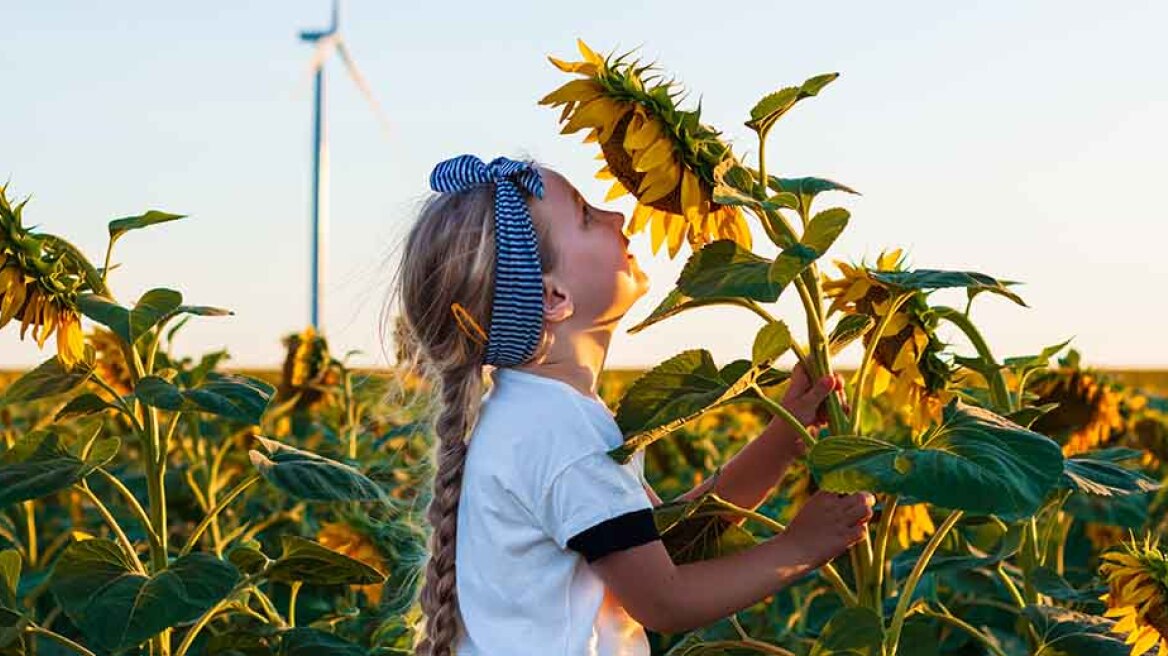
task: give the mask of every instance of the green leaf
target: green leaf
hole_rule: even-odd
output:
[[[1051,411],[1059,405],[1058,403],[1049,403],[1038,406],[1028,406],[1015,411],[1007,415],[1006,418],[1024,427],[1028,428],[1039,418]],[[978,362],[982,362],[979,358]]]
[[[793,178],[778,178],[774,176],[768,176],[768,186],[776,192],[793,194],[798,198],[800,212],[804,214],[810,214],[810,208],[815,197],[820,193],[828,191],[839,191],[851,194],[858,195],[856,191],[844,185],[831,180],[813,177]]]
[[[1022,545],[1024,534],[1021,525],[1016,524],[1011,526],[1000,538],[992,551],[985,552],[970,544],[966,545],[964,551],[951,552],[937,551],[927,564],[925,574],[934,573],[965,572],[996,564],[1011,557],[1019,551]],[[919,542],[893,557],[891,570],[894,580],[902,580],[907,577],[923,553],[925,545]]]
[[[367,652],[360,646],[329,633],[313,628],[299,627],[281,633],[280,656],[318,656],[325,654],[332,656],[366,656]]]
[[[1049,596],[1056,600],[1062,601],[1091,604],[1100,607],[1102,606],[1099,597],[1107,591],[1107,587],[1103,585],[1098,585],[1088,589],[1080,590],[1075,588],[1054,570],[1046,567],[1038,567],[1030,570],[1030,579],[1036,590],[1042,594]]]
[[[23,638],[24,630],[29,621],[18,612],[0,606],[0,654],[7,656],[22,656],[26,653]]]
[[[986,291],[1001,295],[1024,307],[1028,307],[1024,301],[1006,286],[1019,283],[1012,281],[1000,281],[982,273],[971,272],[919,269],[910,271],[869,271],[870,276],[883,284],[908,290],[930,290],[962,287],[972,291]]]
[[[135,396],[146,405],[172,411],[201,411],[249,424],[258,424],[275,391],[271,385],[262,380],[233,374],[214,373],[207,376],[206,380],[196,388],[184,390],[158,376],[148,376],[141,378],[135,388]]]
[[[705,298],[740,297],[762,302],[776,301],[781,289],[770,281],[768,272],[772,262],[743,248],[731,240],[718,240],[709,244],[690,256],[677,281],[679,291],[692,298]]]
[[[615,418],[625,437],[625,443],[607,453],[621,463],[627,462],[637,450],[645,447],[717,405],[746,391],[752,382],[751,370],[742,371],[729,365],[722,371],[718,370],[709,352],[704,350],[689,350],[672,357],[643,375],[632,384],[619,402]]]
[[[17,608],[17,591],[21,572],[22,560],[19,552],[15,549],[8,549],[0,552],[0,606],[11,608]]]
[[[146,292],[138,301],[133,309],[128,310],[107,297],[92,293],[79,295],[77,301],[78,307],[85,316],[107,327],[129,344],[134,344],[143,336],[181,305],[182,294],[171,289],[159,288]]]
[[[810,451],[810,462],[821,487],[836,492],[874,491],[906,495],[946,508],[1017,518],[1026,517],[1035,513],[1063,472],[1063,460],[1060,448],[1049,438],[1024,428],[986,410],[954,399],[944,409],[942,423],[923,435],[921,447],[903,447],[879,439],[859,436],[843,436],[822,440]]]
[[[172,214],[155,210],[151,210],[141,215],[122,218],[111,221],[108,226],[111,246],[121,236],[129,231],[183,218],[187,215]]]
[[[679,289],[674,288],[651,313],[648,317],[636,325],[628,329],[628,334],[634,334],[656,323],[687,310],[712,305],[736,305],[748,308],[753,301],[734,297],[714,297],[695,299],[686,295]]]
[[[797,87],[787,87],[763,97],[751,110],[750,119],[745,125],[765,136],[774,123],[795,105],[800,100],[817,95],[824,87],[838,77],[839,73],[827,73],[810,78]]]
[[[116,543],[103,539],[90,539],[69,545],[56,563],[50,577],[50,587],[67,615],[85,635],[105,650],[127,649],[141,643],[165,629],[195,619],[229,593],[240,577],[234,566],[209,554],[197,553],[178,558],[162,572],[151,578],[136,572]]]
[[[831,355],[836,355],[853,342],[860,338],[875,326],[876,322],[874,318],[865,314],[846,314],[839,320],[829,336],[829,350]]]
[[[252,538],[235,544],[228,550],[226,557],[239,571],[247,575],[259,574],[271,561],[263,552],[260,543]]]
[[[731,520],[741,517],[741,510],[710,492],[693,501],[676,501],[663,504],[654,509],[654,520],[666,548],[676,565],[726,556],[750,548],[759,542],[751,533]]]
[[[1122,496],[1136,493],[1154,491],[1160,488],[1159,483],[1140,472],[1127,469],[1114,462],[1097,457],[1095,452],[1089,452],[1066,459],[1063,476],[1059,480],[1059,488],[1074,490],[1079,493],[1108,497],[1113,496]]]
[[[69,488],[87,476],[95,469],[112,459],[120,446],[120,439],[115,437],[96,440],[87,460],[82,460],[68,452],[60,443],[57,433],[49,431],[37,431],[26,435],[6,456],[0,467],[0,508],[16,502],[39,498]],[[25,458],[18,460],[8,458],[15,453],[27,453]]]
[[[752,349],[752,364],[756,366],[774,361],[791,347],[792,339],[789,329],[783,321],[773,321],[762,327],[756,335]]]
[[[101,412],[107,409],[113,409],[117,407],[94,393],[85,393],[75,397],[60,410],[56,414],[54,418],[56,421],[87,416]]]
[[[883,623],[873,610],[863,607],[844,608],[836,613],[824,628],[811,651],[811,656],[881,656],[884,637]]]
[[[1013,357],[1007,358],[1003,360],[1003,364],[1019,374],[1032,370],[1047,367],[1050,360],[1054,356],[1069,344],[1073,340],[1069,339],[1061,343],[1046,347],[1037,355]]]
[[[1119,637],[1110,632],[1115,623],[1105,618],[1056,607],[1036,605],[1026,607],[1023,612],[1042,641],[1035,653],[1041,653],[1045,656],[1130,656],[1130,647]]]
[[[256,436],[257,441],[262,450],[249,450],[251,461],[265,479],[289,494],[300,499],[328,501],[369,501],[384,500],[385,496],[380,487],[354,467],[268,439]]]
[[[1148,519],[1152,493],[1134,493],[1121,496],[1103,496],[1084,494],[1072,494],[1063,508],[1077,520],[1105,524],[1111,526],[1117,526],[1139,530],[1143,528]]]
[[[60,394],[73,390],[84,382],[92,372],[85,364],[78,364],[68,371],[62,366],[57,356],[53,356],[7,386],[0,400],[0,406],[30,401]]]
[[[848,211],[841,208],[832,208],[817,214],[812,218],[799,243],[786,246],[772,264],[768,273],[771,283],[782,289],[796,278],[800,273],[824,254],[847,225],[850,215]]]
[[[332,585],[339,584],[365,585],[385,582],[386,576],[369,565],[333,550],[313,541],[290,535],[282,535],[281,540],[283,553],[269,569],[268,576],[270,580],[288,583],[299,581],[310,584]]]

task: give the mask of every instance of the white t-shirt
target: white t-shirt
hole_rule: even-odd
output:
[[[643,485],[643,451],[622,467],[605,453],[622,443],[622,435],[610,410],[599,398],[582,394],[566,382],[510,368],[495,369],[492,388],[484,395],[480,416],[468,445],[457,521],[456,584],[464,630],[456,653],[460,656],[560,656],[647,656],[650,652],[644,629],[614,600],[581,554],[567,547],[568,539],[606,520],[653,507]]]

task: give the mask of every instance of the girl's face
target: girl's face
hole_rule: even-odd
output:
[[[623,232],[625,217],[621,213],[597,208],[588,203],[568,181],[556,172],[546,168],[540,168],[544,183],[544,198],[530,200],[533,219],[543,225],[545,238],[550,238],[558,259],[552,273],[545,277],[545,290],[553,294],[565,294],[571,303],[570,321],[580,326],[615,324],[648,289],[648,279],[633,256],[627,250],[629,241]]]

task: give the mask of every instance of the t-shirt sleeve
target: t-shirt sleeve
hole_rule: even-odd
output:
[[[659,539],[652,513],[652,505],[637,474],[616,462],[604,452],[594,452],[578,458],[559,471],[546,489],[539,508],[540,520],[558,546],[580,552],[589,563],[610,553],[647,543]]]

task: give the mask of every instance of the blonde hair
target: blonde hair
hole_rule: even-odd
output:
[[[425,622],[415,649],[420,656],[451,656],[460,627],[456,586],[455,557],[457,519],[467,442],[476,422],[484,389],[484,346],[461,331],[451,312],[451,304],[460,303],[485,330],[489,330],[494,284],[495,254],[494,231],[494,185],[482,185],[464,191],[431,195],[424,203],[406,238],[399,267],[392,286],[390,303],[395,296],[400,300],[400,316],[394,337],[409,343],[398,343],[397,353],[407,358],[397,366],[402,370],[420,372],[435,390],[433,469],[432,494],[426,513],[431,531],[424,580],[418,595]],[[536,222],[543,272],[551,272],[555,264],[555,254]]]

